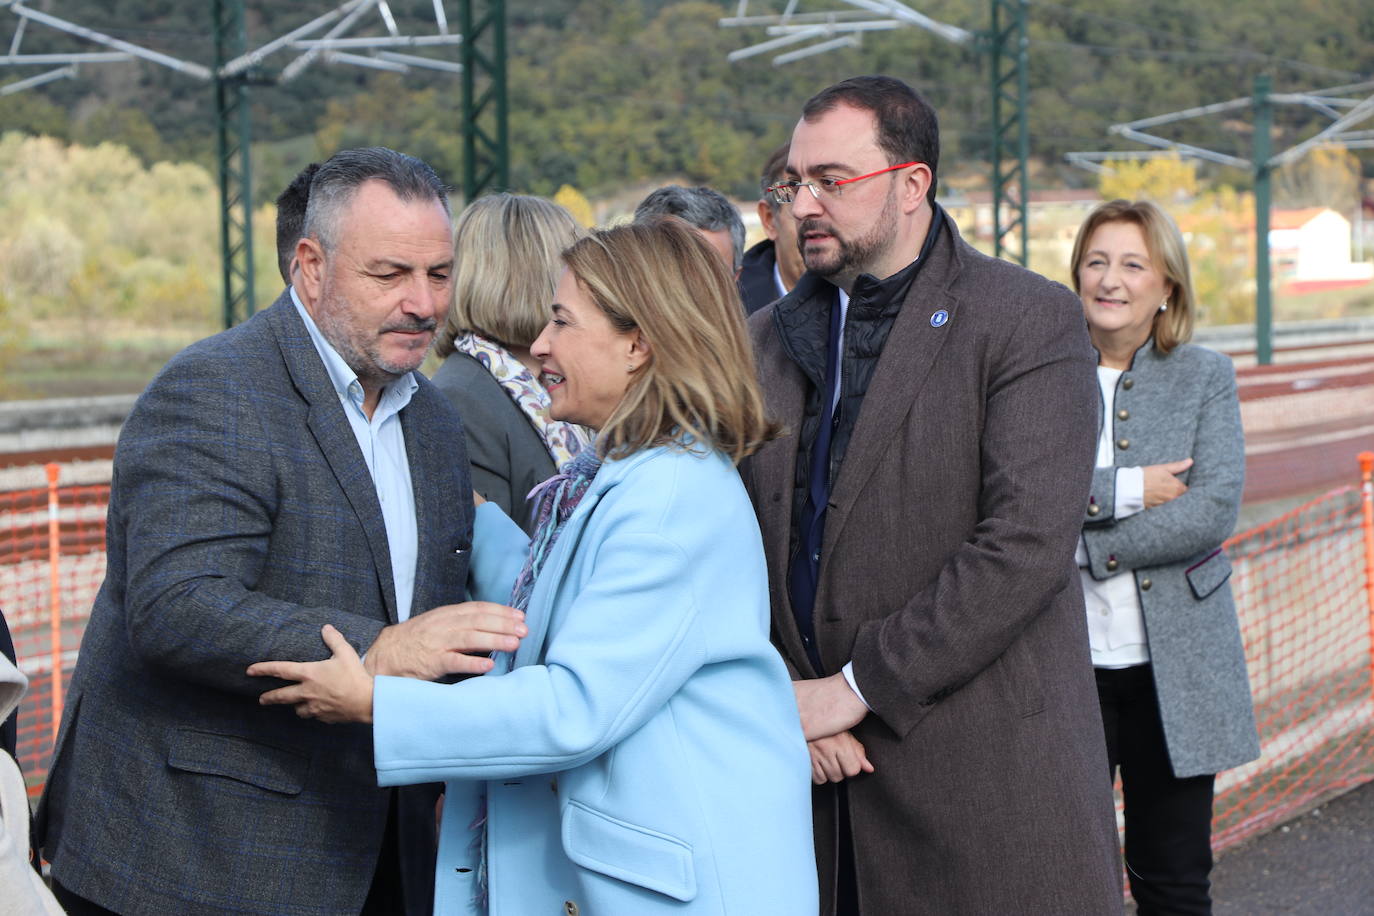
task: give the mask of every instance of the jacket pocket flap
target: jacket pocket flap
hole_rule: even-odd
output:
[[[576,801],[570,801],[562,817],[562,842],[566,855],[577,865],[685,902],[693,899],[697,894],[692,850],[689,845],[673,837],[602,814]]]
[[[1200,600],[1208,596],[1229,579],[1233,570],[1229,558],[1222,549],[1218,548],[1186,569],[1186,577],[1195,596]]]
[[[302,753],[237,736],[214,733],[187,728],[178,728],[168,755],[168,766],[187,772],[226,777],[270,791],[288,795],[297,795],[302,791],[309,765],[309,757]]]

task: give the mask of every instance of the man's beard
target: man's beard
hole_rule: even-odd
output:
[[[434,318],[422,320],[405,317],[384,325],[368,342],[358,345],[352,338],[353,329],[347,319],[355,312],[346,301],[335,298],[327,284],[322,293],[316,323],[322,334],[363,384],[384,387],[419,367],[429,349],[428,345],[416,355],[408,354],[407,363],[399,363],[386,359],[381,352],[380,342],[382,334],[391,331],[433,331],[437,325]]]
[[[798,227],[798,246],[806,269],[828,279],[839,277],[856,277],[863,272],[869,272],[891,244],[896,233],[897,221],[897,210],[894,191],[890,191],[877,221],[869,232],[860,238],[846,239],[837,234],[831,225],[820,219],[806,219]],[[837,250],[807,254],[805,234],[811,231],[824,231],[836,242]]]

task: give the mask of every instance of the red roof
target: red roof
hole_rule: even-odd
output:
[[[1270,222],[1270,230],[1286,230],[1299,229],[1330,208],[1323,207],[1310,207],[1294,210],[1287,210],[1275,209],[1271,211]]]

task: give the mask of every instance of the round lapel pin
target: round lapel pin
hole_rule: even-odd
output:
[[[948,322],[949,318],[949,313],[944,309],[939,309],[933,313],[930,319],[931,326],[935,328],[940,328]]]

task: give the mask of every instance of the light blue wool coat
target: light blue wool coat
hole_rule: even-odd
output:
[[[375,762],[382,786],[447,780],[436,882],[436,914],[474,914],[480,851],[472,825],[487,797],[489,901],[492,916],[532,916],[579,911],[585,914],[815,914],[818,904],[811,821],[810,767],[788,674],[768,639],[768,590],[760,533],[744,488],[728,458],[657,447],[605,462],[553,547],[533,590],[527,614],[529,633],[512,659],[501,655],[492,674],[451,685],[379,676],[374,693]],[[493,505],[478,509],[473,556],[473,598],[505,603],[526,555],[527,537]]]

